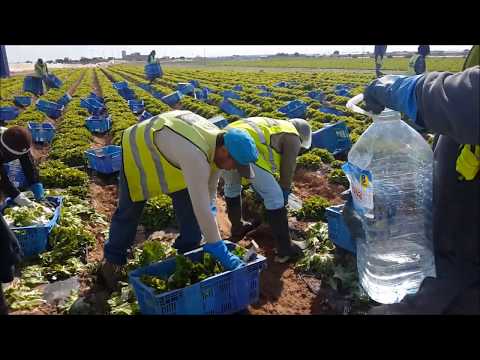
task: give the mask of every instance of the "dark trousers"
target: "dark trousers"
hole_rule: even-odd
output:
[[[104,255],[107,261],[115,264],[122,265],[126,263],[128,249],[132,246],[135,239],[137,228],[143,209],[145,205],[145,201],[137,202],[132,202],[130,198],[126,180],[122,171],[119,180],[119,199],[117,208],[112,218],[109,234],[109,238],[106,242],[104,248]],[[189,194],[187,188],[180,191],[170,194],[173,204],[176,219],[180,230],[180,234],[177,238],[173,246],[177,249],[180,254],[194,249],[199,246],[202,236],[197,220],[194,213]]]

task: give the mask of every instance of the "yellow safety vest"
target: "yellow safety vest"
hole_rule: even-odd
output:
[[[416,54],[412,56],[409,61],[409,66],[407,74],[410,75],[416,75],[415,68],[415,64],[417,60],[420,56],[419,54]]]
[[[475,179],[480,170],[480,145],[464,144],[459,147],[459,154],[457,158],[456,165],[456,170],[459,174],[459,180],[465,180],[470,181]],[[463,70],[474,66],[479,65],[480,61],[479,51],[480,45],[474,45],[468,55],[463,67]]]
[[[163,155],[154,143],[155,133],[166,127],[185,138],[201,150],[213,170],[217,169],[215,165],[214,160],[217,136],[224,132],[204,118],[189,111],[176,110],[164,113],[130,127],[124,131],[122,138],[122,151],[124,171],[128,186],[131,200],[135,202],[147,200],[161,194],[168,194],[185,189],[187,186],[181,169],[170,163]]]
[[[256,165],[264,170],[269,172],[273,175],[278,177],[281,163],[281,156],[271,145],[271,136],[276,134],[285,133],[291,133],[299,136],[298,132],[292,123],[285,120],[278,120],[262,117],[252,117],[236,121],[230,124],[227,128],[238,128],[246,130],[253,138],[256,144],[259,155]]]

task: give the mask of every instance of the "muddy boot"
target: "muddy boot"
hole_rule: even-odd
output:
[[[122,279],[122,266],[111,263],[104,259],[98,274],[102,279],[106,287],[110,291],[115,291],[118,286],[118,282]]]
[[[277,254],[275,257],[274,261],[280,263],[285,263],[291,260],[295,260],[303,256],[303,252],[301,248],[298,244],[292,243],[288,224],[287,211],[285,207],[274,210],[266,210],[267,220],[271,228],[274,238],[276,242]]]
[[[227,213],[229,220],[232,224],[231,229],[231,236],[228,240],[235,243],[241,240],[245,235],[247,233],[255,228],[253,224],[242,219],[242,213],[241,196],[233,198],[225,197],[227,208]]]

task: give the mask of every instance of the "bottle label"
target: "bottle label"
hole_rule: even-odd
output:
[[[348,162],[342,166],[342,170],[344,171],[350,183],[350,188],[352,196],[354,207],[357,212],[362,215],[372,212],[374,207],[373,200],[373,188],[372,175],[370,171],[362,169]]]

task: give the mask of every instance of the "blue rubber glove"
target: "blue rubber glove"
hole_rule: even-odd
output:
[[[282,189],[284,201],[284,205],[286,205],[288,203],[288,199],[291,192],[290,190]]]
[[[43,185],[43,184],[39,182],[37,183],[36,183],[31,186],[31,190],[33,193],[36,200],[38,201],[43,199],[45,195]]]
[[[416,121],[417,115],[416,85],[418,81],[423,75],[410,76],[394,75],[388,75],[373,81],[367,86],[364,92],[364,100],[368,111],[378,114],[386,107],[405,114],[414,121]]]
[[[214,205],[212,204],[210,209],[212,214],[213,214],[214,217],[216,217],[217,213],[217,209],[216,205]]]
[[[208,253],[214,256],[221,264],[226,270],[232,270],[236,269],[245,265],[245,263],[237,256],[232,254],[228,249],[224,241],[222,240],[212,244],[208,243],[203,245],[203,249]]]

